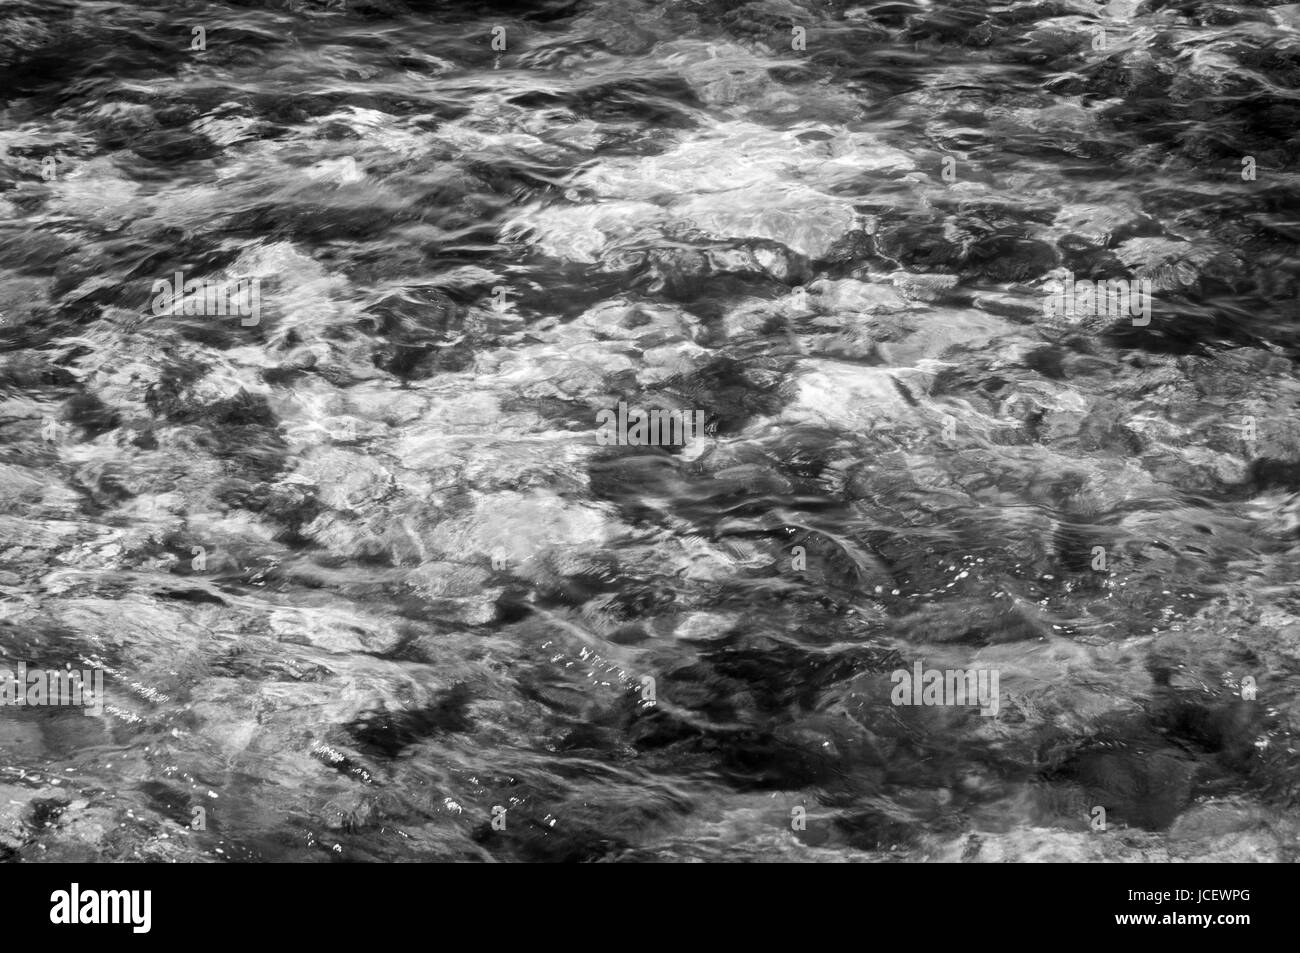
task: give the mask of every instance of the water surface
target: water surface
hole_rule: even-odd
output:
[[[0,711],[0,850],[13,860],[570,861],[671,860],[1293,860],[1296,848],[1300,428],[1296,411],[1299,7],[1215,2],[893,2],[554,0],[533,3],[315,2],[180,3],[4,0],[0,17],[0,638],[5,663],[102,668],[110,702],[99,718],[62,707]],[[153,282],[178,273],[209,280],[259,279],[260,320],[153,312]],[[892,705],[890,673],[924,667],[999,672],[1000,708]],[[683,447],[601,446],[596,415],[621,403],[705,412],[706,432]],[[1150,324],[1105,315],[1052,320],[1042,306],[1053,280],[1149,281]]]

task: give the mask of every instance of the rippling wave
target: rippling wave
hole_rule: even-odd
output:
[[[1150,1],[555,0],[494,5],[383,0],[190,3],[2,0],[0,36],[0,665],[103,673],[101,710],[0,699],[0,854],[16,860],[1295,860],[1300,643],[1299,358],[1300,4]],[[926,673],[970,675],[968,698]]]

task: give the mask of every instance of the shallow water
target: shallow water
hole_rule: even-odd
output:
[[[0,711],[0,852],[17,860],[1293,860],[1297,852],[1300,426],[1297,422],[1300,6],[1147,2],[884,3],[585,0],[486,5],[370,0],[175,4],[5,1],[0,23],[0,641],[6,666],[102,669],[108,703],[95,718],[65,706]],[[998,672],[997,714],[967,705],[894,705],[892,674],[924,668]],[[604,445],[597,415],[620,404],[703,412],[705,428],[683,447]],[[154,309],[155,281],[173,276],[260,283],[257,321]],[[1043,301],[1065,277],[1149,287],[1149,324],[1126,314],[1049,314]]]

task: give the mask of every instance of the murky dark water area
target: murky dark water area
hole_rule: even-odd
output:
[[[35,705],[0,710],[0,854],[12,860],[573,861],[721,860],[1295,860],[1300,670],[1300,313],[1300,6],[1189,1],[895,2],[560,0],[532,3],[319,2],[133,3],[0,1],[0,643],[4,665],[103,671],[104,711]],[[703,412],[706,427],[682,447],[604,443],[597,415],[619,404]],[[917,666],[998,674],[997,713],[967,704],[894,704],[894,674]],[[257,321],[156,306],[156,281],[259,282]],[[1053,316],[1043,303],[1063,277],[1149,288],[1147,318],[1106,312]]]

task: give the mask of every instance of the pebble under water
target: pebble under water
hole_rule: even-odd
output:
[[[1300,312],[1300,5],[1214,0],[545,0],[491,4],[413,0],[242,0],[187,2],[0,1],[0,667],[102,673],[101,709],[0,702],[0,858],[25,861],[1165,861],[1294,861],[1300,853],[1300,703]],[[677,413],[688,440],[638,440],[639,409]],[[972,697],[960,703],[927,672],[971,673]],[[1116,311],[1089,281],[1128,296]]]

